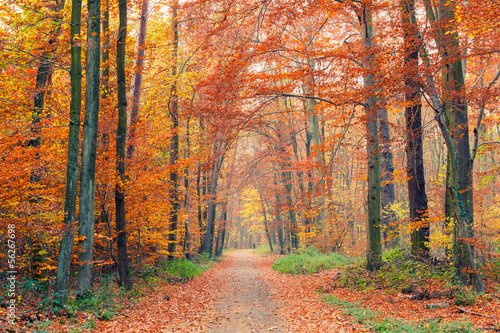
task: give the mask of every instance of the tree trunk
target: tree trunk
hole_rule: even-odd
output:
[[[280,217],[280,213],[282,205],[281,198],[279,194],[276,194],[276,205],[277,209],[276,216],[277,226],[278,241],[280,249],[280,255],[284,255],[285,253],[285,248],[283,230],[283,225]],[[276,172],[277,167],[274,167],[274,172],[273,178],[275,190],[277,190],[278,186],[278,184]]]
[[[217,185],[219,173],[224,159],[224,154],[221,153],[216,159],[213,166],[212,173],[212,177],[210,191],[210,195],[208,207],[208,214],[206,224],[206,232],[205,234],[203,251],[209,254],[210,258],[212,256],[213,244],[214,231],[215,227],[214,223],[215,219],[216,207]],[[215,154],[220,153],[222,147],[222,143],[217,143],[215,146]]]
[[[109,56],[110,41],[109,24],[110,19],[109,15],[110,7],[109,0],[105,0],[105,8],[103,13],[102,24],[102,32],[104,35],[104,39],[102,47],[102,59],[101,63],[103,67],[101,75],[102,83],[102,99],[108,98],[109,94],[109,75],[110,71]]]
[[[117,76],[118,98],[118,124],[116,138],[116,156],[117,182],[115,188],[116,221],[117,241],[118,267],[119,285],[124,287],[129,291],[132,287],[132,283],[129,276],[129,270],[127,244],[126,219],[125,206],[125,184],[126,180],[125,169],[126,140],[127,132],[127,106],[126,91],[125,68],[125,58],[127,27],[127,0],[119,0],[119,29],[117,41]]]
[[[457,150],[452,152],[450,144],[446,141],[449,157],[449,185],[447,191],[448,198],[455,220],[453,259],[456,269],[457,277],[465,284],[473,284],[475,288],[483,289],[482,282],[477,271],[465,275],[463,271],[468,268],[475,267],[475,263],[470,261],[473,257],[473,253],[467,253],[473,248],[463,239],[473,237],[474,231],[473,190],[473,179],[468,126],[468,115],[465,91],[465,80],[458,33],[454,27],[454,18],[456,5],[455,1],[440,1],[438,8],[440,22],[437,21],[431,2],[424,0],[428,19],[436,27],[438,32],[435,38],[436,43],[439,48],[440,54],[445,64],[443,68],[443,99],[445,103],[445,108],[449,113],[449,121],[447,129],[453,141],[453,148]],[[457,203],[458,199],[463,207],[456,208]],[[462,223],[466,223],[466,231],[462,230]],[[467,216],[456,216],[461,213]],[[443,137],[445,135],[442,128]]]
[[[68,294],[68,286],[71,261],[71,255],[73,248],[76,217],[76,203],[79,167],[79,145],[82,82],[81,43],[74,38],[80,35],[81,25],[81,14],[82,0],[72,0],[71,27],[71,68],[70,72],[71,82],[71,92],[70,119],[68,141],[68,155],[64,213],[64,230],[63,237],[61,241],[55,286],[54,300],[60,306],[67,304]]]
[[[273,246],[270,234],[270,232],[268,224],[266,211],[265,204],[263,198],[261,189],[259,187],[259,191],[260,199],[263,211],[264,223],[265,231],[268,241],[270,248],[271,253],[275,251],[273,251]]]
[[[407,138],[406,152],[407,158],[408,193],[410,213],[410,221],[417,225],[412,228],[411,237],[411,253],[416,256],[428,257],[429,253],[429,247],[428,245],[430,232],[428,222],[424,221],[428,216],[427,195],[426,197],[423,152],[421,110],[421,94],[416,80],[419,76],[418,65],[418,36],[414,5],[414,0],[403,0],[403,23],[406,29],[404,33],[405,53],[404,61],[405,67],[405,114]]]
[[[35,150],[33,168],[31,172],[30,181],[33,184],[38,183],[41,179],[39,163],[39,157],[41,142],[41,129],[40,124],[44,107],[46,95],[49,95],[48,87],[53,67],[51,60],[53,57],[55,49],[55,44],[61,32],[62,16],[62,12],[65,2],[64,0],[55,0],[56,5],[53,10],[54,15],[53,17],[55,27],[51,31],[47,47],[42,53],[36,75],[34,97],[34,106],[31,113],[32,121],[32,136],[28,142],[28,146]],[[38,234],[32,237],[32,244],[30,253],[32,278],[40,280],[44,277],[41,269],[44,261],[43,248],[43,243]],[[33,186],[29,199],[30,205],[33,205],[30,215],[34,215],[36,220],[38,218],[39,210],[36,206],[40,199]]]
[[[444,108],[439,99],[433,77],[430,75],[426,77],[430,100],[435,113],[435,119],[439,127],[448,150],[450,157],[450,162],[454,164],[450,169],[450,200],[456,222],[458,233],[458,244],[460,247],[458,254],[465,268],[469,269],[469,274],[474,290],[479,293],[484,293],[484,286],[480,275],[476,266],[472,247],[467,240],[470,238],[468,216],[459,185],[459,163],[457,150],[455,142],[447,126],[444,114]],[[426,66],[430,68],[429,61],[429,56],[423,47],[422,58]]]
[[[281,162],[281,170],[290,170],[288,171],[282,171],[280,174],[282,183],[286,193],[285,195],[286,199],[286,205],[288,212],[290,223],[289,233],[290,241],[290,245],[292,249],[299,249],[298,225],[297,227],[296,214],[294,208],[292,196],[292,182],[291,159],[285,149],[280,130],[277,131],[278,139],[278,145],[279,145],[276,149],[281,152],[281,157],[287,162]]]
[[[78,292],[80,297],[88,297],[93,289],[93,247],[94,213],[95,169],[97,136],[98,132],[100,78],[99,74],[100,70],[100,0],[88,0],[88,17],[86,79],[85,114],[83,133],[82,154],[80,182],[79,209],[79,235],[85,237],[80,243],[81,250],[79,254],[80,265],[78,271]]]
[[[380,187],[380,164],[379,151],[378,114],[375,103],[374,87],[375,83],[374,76],[374,70],[373,37],[372,14],[371,9],[368,5],[364,4],[361,9],[360,21],[361,25],[364,56],[363,57],[363,65],[365,72],[363,79],[364,86],[369,94],[365,101],[367,144],[367,175],[368,183],[367,204],[368,210],[367,233],[367,269],[371,271],[378,270],[381,265],[381,259],[382,251],[380,227],[381,207],[380,196],[381,192]]]
[[[168,257],[170,261],[176,258],[177,233],[179,210],[179,192],[177,162],[179,155],[179,111],[177,91],[177,59],[179,43],[178,26],[178,16],[177,12],[178,8],[178,1],[174,0],[172,11],[173,46],[172,59],[172,77],[175,79],[171,89],[170,104],[169,110],[170,114],[172,137],[170,143],[170,167],[172,168],[170,172],[170,182],[172,186],[170,197],[171,211],[169,221],[168,246]]]
[[[145,50],[148,14],[148,0],[143,0],[142,5],[137,43],[137,48],[136,46],[137,53],[135,61],[134,72],[132,80],[131,89],[132,92],[131,105],[128,116],[128,129],[127,138],[128,142],[127,151],[127,159],[133,159],[135,151],[136,139],[136,129],[138,120],[141,90],[142,80],[142,74],[144,66]]]
[[[189,179],[190,175],[189,168],[189,164],[184,171],[184,209],[187,215],[187,219],[185,222],[185,233],[183,247],[183,252],[185,255],[186,259],[191,260],[191,248],[189,228],[190,214],[189,216],[190,211],[189,192],[190,183]],[[190,157],[190,151],[191,147],[190,142],[190,117],[188,117],[186,123],[186,142],[185,157],[188,161]]]
[[[380,153],[381,167],[381,224],[384,228],[383,236],[384,242],[386,248],[393,248],[399,244],[399,237],[397,225],[395,225],[396,219],[392,206],[395,200],[395,189],[393,176],[394,170],[393,157],[391,149],[389,124],[387,110],[384,104],[379,111],[380,137],[380,143],[381,149]]]
[[[227,201],[223,203],[221,214],[221,219],[222,223],[219,229],[220,233],[219,234],[220,240],[218,238],[218,242],[220,241],[220,245],[218,249],[218,256],[222,256],[223,252],[224,244],[226,236],[227,220]]]

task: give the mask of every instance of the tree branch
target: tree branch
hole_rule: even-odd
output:
[[[314,96],[306,96],[291,94],[282,93],[278,93],[273,95],[276,97],[287,97],[305,99],[315,100],[327,103],[336,106],[342,106],[348,104],[354,104],[361,105],[366,107],[366,104],[358,101],[349,101],[342,103],[336,103],[332,101],[322,98]]]

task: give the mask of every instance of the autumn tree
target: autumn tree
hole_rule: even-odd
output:
[[[82,95],[82,74],[80,33],[81,29],[81,14],[82,0],[73,0],[72,4],[71,25],[71,67],[70,71],[71,79],[71,93],[70,116],[68,143],[68,158],[66,176],[66,185],[64,209],[64,224],[65,230],[61,241],[55,287],[55,298],[59,305],[67,304],[68,292],[68,287],[71,259],[71,254],[73,249],[76,218],[76,204],[78,180],[79,162],[80,128],[81,99]]]
[[[133,287],[129,275],[127,240],[125,200],[125,185],[126,181],[125,168],[127,127],[127,104],[125,74],[125,58],[127,27],[127,0],[119,0],[119,26],[117,42],[117,72],[118,94],[118,125],[116,137],[116,159],[117,181],[115,189],[116,221],[118,263],[117,272],[118,270],[119,284],[129,290]]]
[[[408,200],[410,211],[410,219],[413,224],[411,238],[411,251],[414,256],[429,256],[429,226],[425,219],[428,217],[427,197],[425,187],[422,133],[422,113],[421,94],[417,81],[419,76],[418,67],[419,43],[415,13],[415,3],[411,0],[402,2],[403,25],[405,30],[404,35],[404,61],[405,89],[405,115],[407,138],[406,154],[407,158],[408,192]]]
[[[83,297],[87,297],[91,292],[93,288],[93,243],[94,221],[94,202],[96,147],[97,140],[99,111],[100,87],[100,0],[89,0],[87,5],[88,9],[87,36],[86,89],[85,98],[85,117],[83,127],[83,136],[81,166],[80,183],[79,208],[79,234],[84,239],[79,242],[81,249],[79,253],[80,264],[78,270],[78,292]]]

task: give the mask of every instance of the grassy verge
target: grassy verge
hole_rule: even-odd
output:
[[[325,295],[325,301],[330,304],[334,305],[340,312],[351,317],[357,322],[377,332],[398,333],[402,332],[425,333],[449,333],[453,332],[458,333],[464,332],[465,333],[480,332],[476,329],[468,322],[456,321],[450,322],[443,322],[439,320],[423,320],[416,322],[411,322],[395,318],[389,316],[385,317],[382,313],[363,308],[359,303],[353,303],[342,300],[332,295]]]
[[[322,254],[316,248],[310,247],[300,252],[286,256],[276,261],[273,265],[273,269],[282,273],[293,274],[311,274],[326,270],[343,266],[352,263],[350,259],[340,254],[336,253]]]

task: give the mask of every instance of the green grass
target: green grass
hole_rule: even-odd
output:
[[[343,266],[351,263],[350,259],[340,254],[336,253],[322,254],[316,248],[310,247],[301,252],[295,254],[291,254],[276,261],[273,265],[273,269],[282,273],[293,274],[311,274],[326,270]]]
[[[260,256],[264,255],[271,254],[270,247],[267,245],[263,245],[265,246],[260,246],[256,248],[253,252],[258,255]]]
[[[200,275],[209,268],[209,263],[203,264],[198,264],[188,260],[182,259],[178,259],[173,261],[167,261],[162,264],[160,270],[165,273],[169,276],[175,278],[183,280],[188,280]],[[204,259],[201,260],[205,263]]]
[[[342,313],[351,317],[357,322],[371,329],[376,332],[399,333],[405,332],[420,333],[471,333],[480,331],[473,327],[471,323],[463,321],[443,322],[440,320],[423,320],[415,322],[411,322],[395,318],[389,316],[385,317],[382,313],[368,309],[363,308],[359,303],[353,303],[342,300],[332,295],[325,295],[325,301],[335,306]]]

